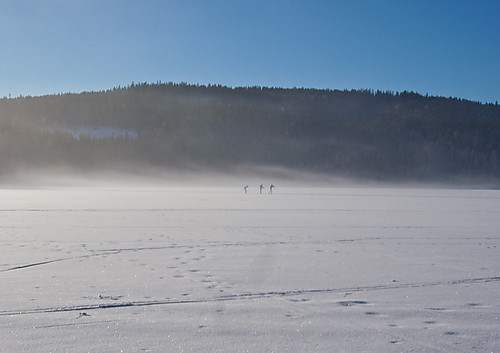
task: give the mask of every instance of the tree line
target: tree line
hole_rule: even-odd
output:
[[[413,92],[399,92],[364,90],[327,90],[298,88],[240,87],[234,88],[218,85],[195,85],[158,82],[154,84],[142,83],[95,92],[0,99],[0,174],[24,168],[49,168],[57,166],[73,169],[141,169],[149,166],[190,170],[192,166],[225,172],[238,165],[280,166],[298,170],[350,177],[397,181],[446,181],[463,178],[471,180],[485,179],[496,180],[500,175],[500,107],[496,104],[485,104],[462,99],[426,96]],[[76,127],[132,129],[137,132],[137,139],[122,137],[94,138],[90,136],[74,137],[67,130]]]

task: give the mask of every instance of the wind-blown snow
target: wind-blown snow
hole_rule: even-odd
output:
[[[240,188],[107,188],[20,190],[0,190],[0,322],[1,352],[248,352],[498,352],[500,348],[500,191],[384,188],[280,188],[278,184],[273,195],[258,193],[258,186],[250,186],[248,195]]]

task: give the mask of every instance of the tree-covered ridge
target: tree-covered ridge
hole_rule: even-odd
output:
[[[351,91],[254,87],[229,88],[224,86],[209,86],[166,83],[148,84],[144,83],[102,91],[0,100],[1,146],[0,163],[3,170],[15,169],[20,166],[43,167],[62,165],[77,168],[114,168],[125,162],[139,168],[149,165],[166,168],[191,166],[208,167],[223,171],[236,165],[273,165],[308,171],[382,180],[448,180],[456,178],[498,178],[500,174],[500,107],[496,104],[484,104],[453,98],[423,96],[412,92],[399,93],[364,90]],[[65,130],[74,127],[112,127],[137,131],[137,139],[123,137],[94,139],[87,137],[75,138]]]

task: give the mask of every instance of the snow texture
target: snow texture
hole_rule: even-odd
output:
[[[95,187],[0,190],[0,352],[413,352],[500,352],[500,191],[399,188],[280,188],[278,184],[273,194],[259,194],[258,186],[250,187],[247,195],[242,188]]]

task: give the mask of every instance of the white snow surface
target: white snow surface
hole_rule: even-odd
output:
[[[500,352],[500,190],[469,190],[373,187],[347,188],[276,187],[273,194],[259,194],[257,184],[245,194],[242,188],[213,187],[107,187],[19,189],[0,190],[0,352]]]

